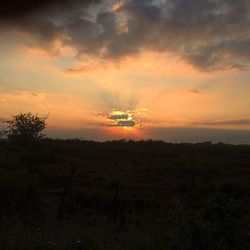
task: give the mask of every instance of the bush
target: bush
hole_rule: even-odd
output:
[[[21,114],[13,115],[13,119],[9,121],[7,121],[8,126],[6,131],[4,132],[8,135],[7,136],[10,141],[21,142],[25,142],[29,143],[40,139],[46,135],[41,132],[45,129],[47,116],[41,117],[40,117],[36,114],[34,115],[30,113],[19,113]]]

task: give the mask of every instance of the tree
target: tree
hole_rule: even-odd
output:
[[[40,139],[46,135],[41,132],[45,129],[46,125],[46,120],[48,116],[40,117],[36,114],[35,115],[31,113],[19,113],[21,114],[14,115],[13,114],[12,119],[13,120],[7,121],[8,126],[5,132],[9,140],[12,141],[27,143],[31,143]]]

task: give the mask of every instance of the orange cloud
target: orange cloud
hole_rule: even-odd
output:
[[[100,65],[98,64],[87,64],[89,65],[85,65],[78,68],[69,68],[65,70],[64,69],[64,73],[68,74],[69,75],[80,74],[93,71],[100,69]]]

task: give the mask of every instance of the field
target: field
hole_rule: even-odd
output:
[[[61,140],[43,139],[38,144],[27,147],[11,144],[4,140],[0,141],[0,250],[85,249],[131,249],[184,249],[210,250],[221,249],[250,249],[250,146],[242,145],[212,144],[208,142],[197,144],[172,144],[159,141],[124,141],[98,142],[74,140]]]

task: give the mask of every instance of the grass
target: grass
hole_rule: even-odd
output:
[[[0,250],[60,249],[156,249],[196,249],[200,250],[229,249],[250,249],[250,213],[250,146],[237,146],[221,144],[170,144],[159,141],[116,141],[103,143],[75,140],[54,140],[46,139],[41,141],[33,151],[28,152],[21,146],[11,144],[0,140]],[[62,221],[58,221],[58,211],[63,191],[72,170],[72,162],[77,167],[65,199]]]

